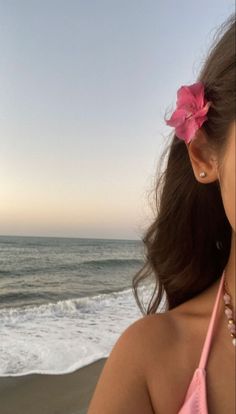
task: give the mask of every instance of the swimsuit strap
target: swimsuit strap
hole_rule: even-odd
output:
[[[204,343],[202,352],[199,365],[199,368],[204,369],[205,369],[206,364],[208,356],[212,338],[214,331],[215,322],[219,303],[222,291],[224,279],[225,277],[225,271],[223,271],[223,272],[219,286],[213,309],[207,333]]]

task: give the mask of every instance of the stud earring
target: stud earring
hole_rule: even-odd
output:
[[[205,176],[207,175],[204,171],[200,173],[199,176],[202,178],[207,177]]]

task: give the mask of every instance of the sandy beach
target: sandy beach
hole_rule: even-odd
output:
[[[48,375],[34,374],[18,377],[0,377],[0,410],[1,414],[86,414],[89,402],[91,398],[100,374],[106,360],[106,358],[103,358],[70,374],[58,375]]]

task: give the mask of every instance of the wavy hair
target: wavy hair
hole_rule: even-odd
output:
[[[161,164],[167,154],[167,162],[164,172],[157,176],[154,187],[154,220],[145,232],[142,238],[145,254],[145,259],[142,268],[133,276],[132,285],[134,295],[137,303],[143,315],[155,313],[160,304],[165,292],[167,297],[168,309],[172,309],[203,291],[220,277],[229,259],[232,229],[225,212],[218,180],[205,184],[198,182],[195,178],[185,142],[172,133],[170,145],[166,147],[161,157]],[[236,118],[235,96],[236,92],[235,53],[235,12],[220,27],[198,77],[197,81],[202,81],[205,87],[206,100],[214,102],[208,113],[208,119],[202,127],[206,133],[208,144],[222,159],[226,148],[226,137],[229,131],[230,125]],[[138,288],[141,282],[145,282],[154,277],[155,282],[154,291],[146,309],[139,299]]]

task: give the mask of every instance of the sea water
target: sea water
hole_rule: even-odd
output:
[[[19,376],[32,373],[53,374],[62,374],[71,372],[103,357],[108,357],[116,341],[124,330],[135,321],[143,316],[135,300],[132,288],[132,279],[144,262],[144,248],[140,240],[116,240],[75,238],[0,236],[0,376]],[[149,284],[139,290],[144,304],[150,299],[154,285]]]

